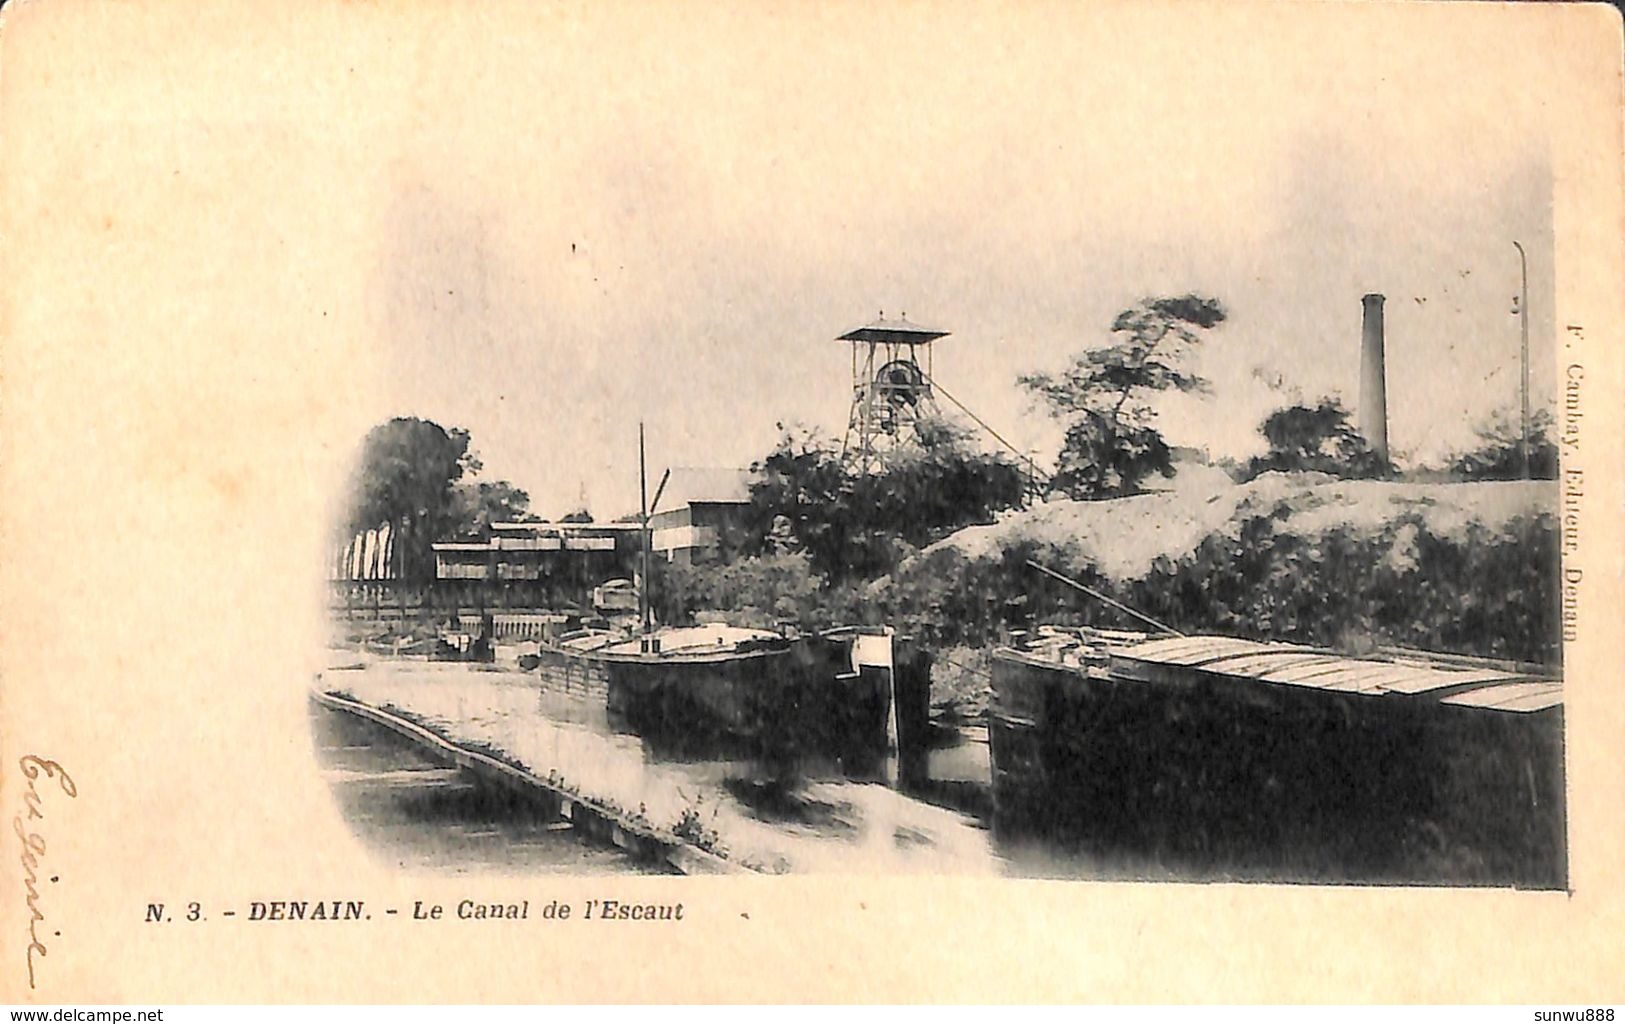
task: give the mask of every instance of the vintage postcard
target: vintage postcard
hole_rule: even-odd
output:
[[[297,3],[246,8],[37,0],[0,11],[0,229],[6,241],[0,344],[0,799],[10,823],[0,897],[0,995],[8,1002],[1608,1002],[1625,978],[1619,338],[1623,323],[1620,16],[1609,6],[1427,3],[776,4]]]

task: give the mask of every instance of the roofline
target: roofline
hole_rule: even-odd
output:
[[[648,510],[651,516],[673,512],[699,505],[745,505],[751,503],[750,493],[755,471],[749,467],[702,465],[669,465],[665,471],[668,476],[674,478],[683,473],[716,474],[734,474],[744,486],[744,492],[737,497],[720,497],[713,495],[691,498],[683,496],[680,487],[660,494],[661,500]]]
[[[625,531],[642,529],[640,523],[596,523],[530,522],[493,522],[490,527],[494,530],[547,530],[565,532],[578,532],[598,530]]]
[[[651,516],[698,505],[727,504],[745,505],[750,504],[750,497],[746,496],[735,498],[709,497],[698,499],[686,499],[679,503],[669,505],[665,504],[650,510]]]
[[[865,341],[895,344],[926,344],[939,338],[948,336],[951,332],[927,327],[908,320],[905,313],[894,319],[887,319],[883,311],[877,319],[846,332],[838,337],[838,341]]]

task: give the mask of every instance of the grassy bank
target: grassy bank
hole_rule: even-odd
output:
[[[1250,483],[1097,502],[1051,502],[1008,517],[996,525],[968,528],[906,560],[890,575],[870,585],[866,596],[884,618],[941,646],[987,646],[1008,629],[1043,622],[1140,628],[1136,619],[1034,572],[1026,560],[1048,565],[1176,629],[1328,646],[1355,653],[1392,645],[1553,664],[1557,661],[1559,536],[1551,482],[1425,484],[1339,481],[1315,474],[1268,474]]]

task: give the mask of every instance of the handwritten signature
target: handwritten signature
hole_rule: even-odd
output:
[[[30,990],[35,988],[35,956],[47,956],[47,947],[39,938],[38,927],[46,918],[39,905],[38,868],[46,852],[46,842],[43,836],[25,826],[24,821],[44,820],[43,802],[39,787],[40,776],[58,781],[61,791],[71,798],[77,797],[77,788],[68,774],[57,762],[29,755],[20,758],[19,765],[27,784],[23,798],[24,812],[14,816],[14,830],[23,847],[20,860],[25,872],[26,905],[29,911],[29,944],[27,948],[27,962]]]

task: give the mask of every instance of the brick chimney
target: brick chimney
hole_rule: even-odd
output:
[[[1385,463],[1389,459],[1385,376],[1384,299],[1382,294],[1372,293],[1362,297],[1363,311],[1360,394],[1357,423],[1363,436]]]

